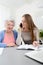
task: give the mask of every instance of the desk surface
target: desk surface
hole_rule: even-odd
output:
[[[16,50],[16,48],[12,47],[8,47],[10,48],[5,48],[2,55],[0,57],[0,65],[43,65],[31,59],[24,56],[25,53],[29,51],[27,50]]]

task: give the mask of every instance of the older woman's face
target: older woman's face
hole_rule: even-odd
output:
[[[25,17],[22,17],[22,21],[23,29],[27,29],[28,27],[28,25],[26,21]]]
[[[9,21],[7,22],[6,23],[6,30],[10,32],[13,30],[14,24],[13,22]]]

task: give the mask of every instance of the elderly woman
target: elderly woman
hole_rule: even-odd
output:
[[[7,20],[5,24],[5,30],[0,32],[0,43],[5,44],[7,45],[5,46],[15,46],[16,45],[16,41],[18,34],[15,29],[14,31],[13,29],[15,24],[13,20]]]

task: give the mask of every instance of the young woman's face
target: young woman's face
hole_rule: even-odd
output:
[[[13,30],[14,24],[13,22],[9,21],[6,23],[6,29],[9,33],[10,32]]]
[[[23,29],[27,29],[28,27],[27,21],[26,21],[25,17],[22,17],[22,21]]]

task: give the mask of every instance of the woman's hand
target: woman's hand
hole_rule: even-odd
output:
[[[7,46],[16,46],[16,44],[14,43],[11,43],[7,44]]]
[[[37,41],[33,41],[33,46],[37,47],[38,45],[39,47],[39,42]]]

